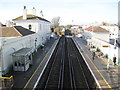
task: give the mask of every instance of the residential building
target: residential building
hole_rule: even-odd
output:
[[[19,61],[18,58],[20,54],[22,58],[23,53],[28,52],[26,55],[29,53],[30,57],[26,57],[30,65],[33,62],[28,60],[30,59],[32,55],[30,55],[34,52],[36,52],[38,47],[43,44],[48,40],[49,40],[51,32],[50,27],[51,23],[47,20],[38,16],[34,15],[36,14],[36,11],[34,7],[32,10],[32,14],[27,14],[27,10],[26,7],[24,7],[23,12],[23,16],[18,17],[14,19],[13,18],[13,23],[12,25],[8,25],[12,23],[9,22],[7,23],[6,27],[2,27],[0,30],[1,34],[0,35],[1,42],[0,53],[1,63],[2,63],[0,67],[1,67],[1,71],[3,75],[4,75],[14,68],[15,71],[24,71],[23,69],[19,70],[17,68],[17,70],[12,66],[16,66],[16,62],[12,59],[14,59],[14,56],[18,62]],[[29,65],[26,66],[25,70],[26,72],[29,67]],[[19,62],[18,63],[18,64],[22,62],[23,61]],[[19,52],[23,52],[21,53]],[[21,65],[23,65],[22,63]]]
[[[89,27],[84,29],[84,38],[87,39],[92,39],[92,37],[94,37],[98,39],[100,39],[104,41],[109,42],[109,31],[106,30],[98,26],[91,26]]]
[[[118,38],[118,26],[99,26],[109,31],[109,39],[112,40]]]
[[[2,73],[3,75],[9,72],[10,69],[11,71],[13,64],[13,59],[12,54],[18,50],[19,50],[23,48],[34,48],[35,46],[34,42],[35,43],[34,39],[35,37],[35,32],[27,30],[27,29],[20,26],[15,26],[13,27],[4,27],[0,29],[0,31],[3,33],[0,35],[1,41],[1,45],[0,49],[1,48],[0,52],[1,56],[0,54],[1,58],[0,59],[1,59],[1,63]]]
[[[104,56],[106,56],[112,60],[113,60],[113,57],[116,56],[117,60],[117,65],[119,65],[120,63],[120,56],[117,54],[120,52],[120,48],[116,46],[115,45],[110,43],[109,41],[110,37],[110,31],[107,30],[99,26],[91,26],[89,27],[84,29],[84,31],[83,35],[85,40],[87,41],[88,45],[90,45],[90,49],[91,47],[95,47],[95,50],[99,50],[98,49],[102,52],[103,52]]]

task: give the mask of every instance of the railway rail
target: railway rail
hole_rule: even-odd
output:
[[[77,49],[77,48],[72,39],[73,38],[69,38],[61,37],[61,38],[49,62],[47,67],[44,72],[36,88],[36,90],[41,89],[45,89],[43,90],[50,89],[55,89],[60,90],[68,88],[71,90],[75,90],[81,88],[87,89],[89,90],[94,88],[94,89],[96,88],[96,84],[90,72],[81,55]]]

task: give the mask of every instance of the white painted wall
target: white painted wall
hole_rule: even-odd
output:
[[[93,38],[92,37],[92,32],[86,31],[88,30],[84,30],[83,35],[86,40],[89,39]]]
[[[35,43],[34,45],[35,41],[34,39],[36,36],[36,34],[31,34],[33,35],[29,35],[24,37],[20,37],[12,39],[4,40],[2,46],[2,59],[3,57],[2,67],[3,71],[6,71],[5,74],[7,71],[8,69],[9,71],[9,67],[11,67],[13,62],[12,57],[12,53],[13,53],[18,50],[22,48],[28,47],[27,48],[35,47]]]
[[[93,37],[100,39],[104,41],[109,42],[109,32],[95,32],[94,34],[93,32]]]
[[[2,38],[0,38],[0,76],[2,76]]]
[[[120,54],[120,48],[116,47],[116,49],[114,45],[110,44],[109,43],[96,38],[92,38],[93,45],[97,47],[102,51],[104,55],[108,54],[110,56],[108,56],[112,61],[114,56],[114,54],[117,58],[116,62],[117,60],[117,65],[119,61],[120,63],[120,57],[119,52]],[[103,47],[103,45],[108,45],[110,47]]]
[[[35,40],[37,37],[36,47],[38,48],[41,44],[46,42],[46,40],[50,38],[50,34],[51,32],[50,27],[51,23],[49,22],[38,20],[18,20],[13,22],[16,23],[16,26],[21,26],[25,28],[29,29],[29,26],[31,23],[32,27],[31,31],[37,32],[35,34],[27,35],[28,36],[19,37],[8,39],[10,37],[6,37],[2,43],[2,56],[3,60],[2,65],[1,64],[0,67],[1,65],[2,66],[2,70],[6,72],[4,73],[8,72],[8,71],[12,65],[13,63],[12,57],[12,53],[13,53],[18,50],[22,48],[33,48],[35,51]]]
[[[109,31],[110,33],[108,34],[110,34],[109,38],[112,39],[114,39],[118,37],[118,26],[99,26]]]
[[[14,21],[15,24],[16,22],[16,26],[21,26],[25,28],[29,29],[29,25],[33,26],[32,27],[31,31],[33,31],[37,33],[39,32],[40,28],[38,28],[39,26],[39,24],[37,20],[33,21],[35,20],[21,20],[17,21]]]
[[[16,26],[21,26],[25,28],[29,29],[29,25],[33,26],[32,27],[31,31],[33,31],[37,33],[41,33],[43,32],[47,33],[44,31],[50,32],[50,25],[52,25],[48,22],[39,20],[18,20],[13,22],[16,23]],[[47,28],[47,29],[46,30],[46,28]]]
[[[91,37],[97,38],[103,40],[107,42],[109,42],[109,33],[107,32],[91,32],[86,30],[85,29],[83,34],[86,40],[89,39],[93,38]]]
[[[50,35],[44,32],[43,35],[41,35],[38,33],[32,34],[27,36],[10,39],[7,39],[3,41],[2,48],[2,56],[3,60],[2,67],[3,71],[5,71],[5,73],[9,70],[13,63],[12,57],[12,53],[13,53],[18,50],[22,48],[33,48],[35,51],[35,40],[37,37],[36,47],[40,47],[38,46],[45,42],[45,40],[48,40],[45,38],[50,38]],[[42,39],[43,36],[43,41]]]

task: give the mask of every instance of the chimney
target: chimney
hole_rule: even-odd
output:
[[[43,11],[41,9],[40,13],[40,17],[43,17]]]
[[[0,27],[2,27],[2,23],[0,21]]]
[[[6,27],[11,27],[11,24],[10,20],[7,20],[6,23]]]
[[[36,15],[36,10],[33,6],[32,13],[34,15]]]
[[[27,11],[26,6],[24,6],[23,13],[23,19],[26,20],[27,18]]]

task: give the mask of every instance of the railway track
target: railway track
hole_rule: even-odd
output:
[[[94,83],[94,81],[89,70],[88,69],[82,57],[76,47],[73,41],[72,42],[72,38],[68,38],[62,37],[61,38],[51,58],[48,65],[41,78],[38,85],[37,84],[36,90],[41,89],[45,89],[43,90],[50,89],[60,90],[64,89],[77,90],[75,89],[83,88],[89,90],[92,88],[92,89],[96,87],[96,84],[92,84]]]

